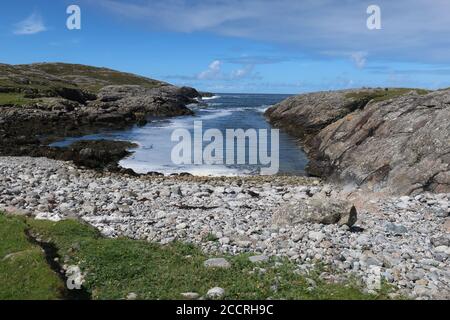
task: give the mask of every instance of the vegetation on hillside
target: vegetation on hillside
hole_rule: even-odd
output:
[[[148,88],[156,88],[167,85],[167,83],[131,74],[104,68],[73,64],[57,63],[39,63],[41,64],[19,65],[12,65],[0,64],[0,106],[14,104],[20,105],[30,102],[32,98],[51,97],[57,97],[61,96],[66,98],[66,93],[76,91],[84,91],[86,96],[96,94],[102,87],[110,85],[138,85]],[[28,100],[23,100],[19,98],[25,98]]]
[[[431,91],[423,89],[401,88],[387,88],[385,89],[379,89],[372,91],[363,91],[351,92],[346,94],[346,98],[369,102],[373,100],[375,102],[385,101],[391,99],[404,95],[412,91],[416,91],[420,95],[424,95],[430,93]]]

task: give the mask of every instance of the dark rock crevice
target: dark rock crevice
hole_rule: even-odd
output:
[[[27,238],[29,242],[38,246],[43,250],[47,264],[49,265],[50,269],[58,275],[64,285],[60,293],[63,300],[91,300],[91,295],[85,287],[81,286],[80,289],[70,289],[67,287],[68,279],[64,270],[60,264],[61,258],[58,253],[58,250],[55,245],[50,242],[46,242],[40,239],[28,228],[25,232]]]

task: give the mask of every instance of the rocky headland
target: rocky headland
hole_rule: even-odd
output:
[[[285,130],[297,137],[311,160],[306,171],[315,176],[319,176],[344,185],[351,189],[361,188],[392,194],[414,195],[425,191],[450,193],[450,90],[429,91],[408,89],[361,89],[305,94],[290,98],[267,110],[265,114],[272,124]]]

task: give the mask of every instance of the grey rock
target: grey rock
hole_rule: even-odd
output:
[[[138,297],[136,293],[132,292],[128,294],[126,298],[128,300],[136,300]]]
[[[222,258],[211,258],[213,259],[209,259],[204,262],[204,266],[208,268],[224,268],[226,269],[231,267],[231,265],[226,259]]]
[[[218,299],[222,298],[225,294],[225,290],[222,288],[218,287],[214,287],[214,288],[209,289],[206,295],[208,298],[213,299]]]
[[[258,263],[267,262],[269,259],[270,258],[264,255],[256,255],[258,256],[253,256],[249,257],[249,261],[253,263]]]
[[[317,242],[321,242],[325,237],[325,236],[322,232],[310,231],[308,234],[309,239],[313,240]]]
[[[308,222],[326,224],[335,224],[351,226],[357,221],[357,212],[355,206],[350,202],[345,200],[334,198],[324,198],[324,196],[320,194],[316,194],[310,199],[306,199],[302,201],[292,202],[282,206],[274,213],[273,219],[273,223],[280,225],[294,225]]]
[[[386,232],[398,236],[402,235],[408,232],[408,230],[405,226],[397,224],[391,223],[387,223],[385,227]]]
[[[184,292],[186,293],[181,293],[181,295],[184,299],[191,300],[195,300],[199,298],[201,296],[198,293],[194,292]]]

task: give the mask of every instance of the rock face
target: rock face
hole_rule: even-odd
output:
[[[267,115],[270,121],[276,125],[287,129],[298,136],[311,160],[307,171],[314,175],[327,177],[353,187],[362,186],[370,190],[387,192],[393,194],[415,194],[423,191],[442,192],[450,192],[450,90],[442,90],[429,93],[412,91],[400,94],[391,99],[389,95],[382,97],[375,91],[343,91],[331,93],[319,93],[291,98],[268,110]]]
[[[374,92],[374,90],[368,89],[363,91],[355,90],[349,90],[322,92],[313,93],[296,96],[291,97],[268,109],[265,114],[273,125],[283,128],[293,135],[300,138],[304,141],[324,128],[328,125],[361,107],[366,103],[364,99],[360,99],[357,94],[363,92],[367,94]]]

